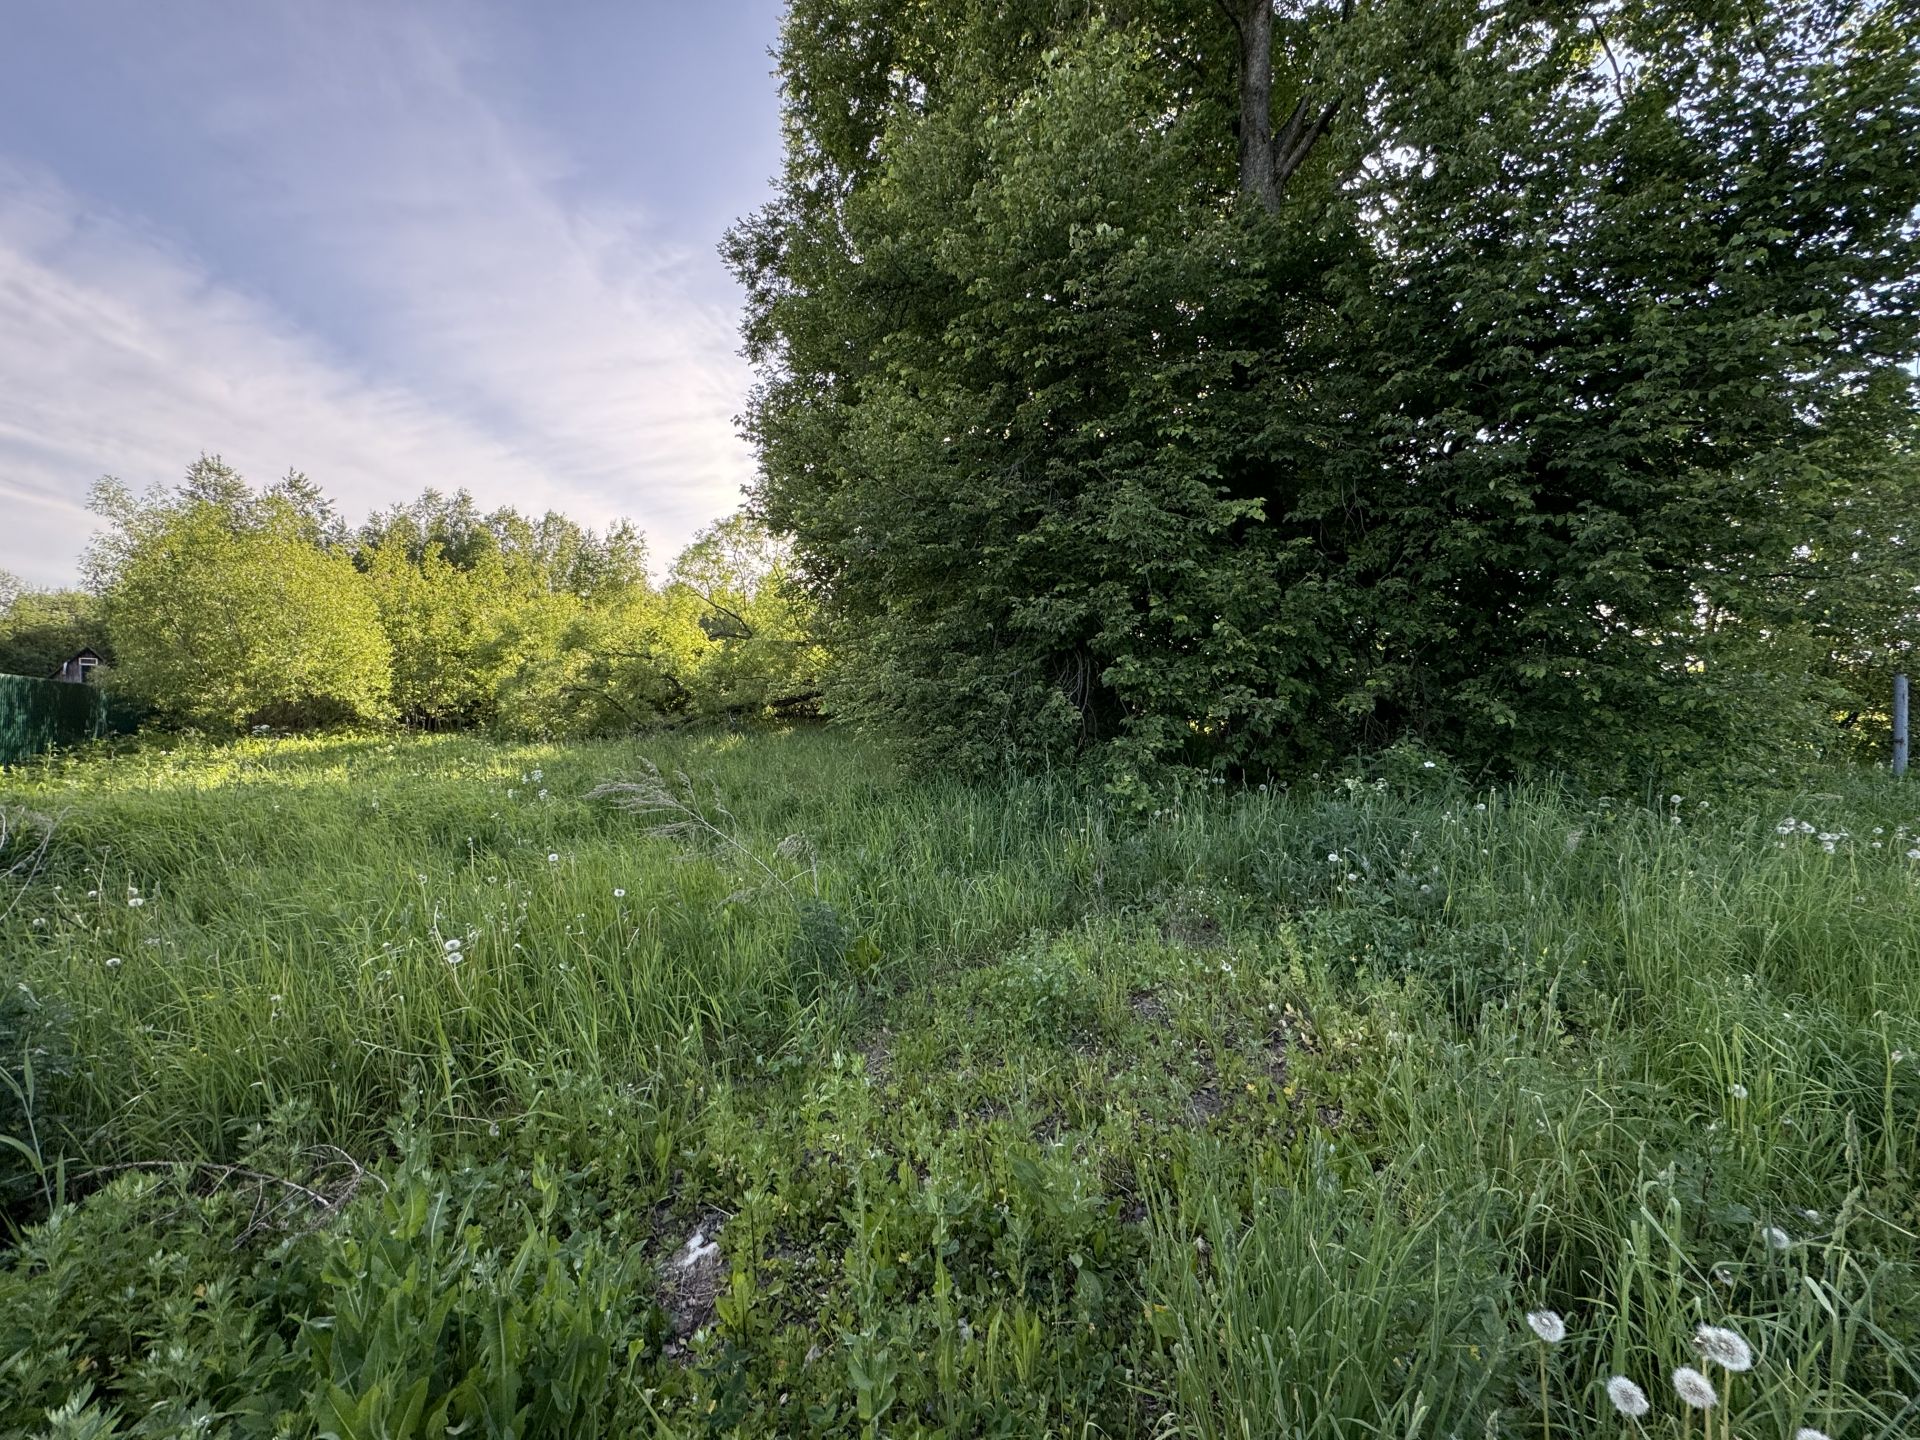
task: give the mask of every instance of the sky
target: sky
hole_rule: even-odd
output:
[[[297,467],[331,493],[349,521],[432,487],[470,489],[484,507],[556,508],[595,526],[631,517],[663,562],[702,525],[736,508],[753,462],[734,425],[751,379],[736,334],[740,294],[715,250],[727,225],[766,200],[779,163],[778,99],[771,58],[780,0],[246,0],[0,0],[0,567],[39,585],[71,583],[94,519],[83,506],[91,482],[110,473],[138,489],[176,481],[200,453],[217,453],[261,485]]]

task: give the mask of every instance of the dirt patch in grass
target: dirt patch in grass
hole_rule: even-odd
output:
[[[1133,1014],[1141,1023],[1155,1027],[1162,1027],[1171,1022],[1171,1012],[1165,1000],[1156,990],[1143,989],[1133,992],[1128,998],[1128,1006]]]
[[[719,1243],[724,1218],[715,1212],[703,1220],[662,1267],[660,1302],[668,1317],[674,1342],[668,1351],[714,1322],[717,1299],[728,1279],[728,1265]]]

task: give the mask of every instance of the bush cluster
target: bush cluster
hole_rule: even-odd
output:
[[[601,535],[553,512],[534,520],[510,508],[482,514],[466,494],[427,493],[348,530],[313,483],[295,473],[260,493],[216,457],[202,457],[179,486],[138,497],[110,479],[95,487],[93,507],[109,524],[86,556],[87,590],[45,593],[13,587],[0,614],[0,656],[38,675],[88,644],[111,662],[98,679],[157,724],[212,732],[394,722],[426,729],[489,727],[514,735],[570,738],[627,733],[672,720],[750,717],[813,707],[820,655],[810,636],[810,610],[788,576],[784,546],[743,515],[706,528],[656,582],[641,537],[623,522]]]

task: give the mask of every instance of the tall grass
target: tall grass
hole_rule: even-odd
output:
[[[607,1415],[679,1435],[723,1414],[743,1433],[1079,1433],[1286,1436],[1623,1433],[1601,1387],[1624,1373],[1654,1398],[1645,1433],[1685,1434],[1670,1380],[1700,1322],[1733,1324],[1761,1353],[1754,1373],[1721,1377],[1735,1436],[1920,1434],[1920,1282],[1912,1271],[1920,1107],[1920,793],[1859,772],[1816,794],[1591,800],[1553,789],[1477,792],[1439,770],[1263,791],[1199,785],[1138,816],[1061,777],[975,786],[907,779],[846,737],[806,732],[509,748],[469,738],[257,741],[40,761],[0,787],[22,844],[53,829],[44,863],[7,881],[0,1030],[17,1081],[0,1119],[46,1173],[145,1160],[233,1160],[261,1146],[335,1145],[384,1167],[560,1166],[580,1233],[663,1260],[698,1214],[724,1215],[728,1280],[688,1364],[651,1330],[605,1375]],[[727,838],[662,834],[588,792],[652,766]],[[1534,1305],[1566,1314],[1569,1338],[1545,1351],[1520,1319]],[[652,1313],[657,1287],[642,1274],[594,1301]],[[16,1173],[8,1194],[23,1221],[43,1207],[46,1184]],[[117,1364],[130,1376],[150,1339],[131,1335]]]

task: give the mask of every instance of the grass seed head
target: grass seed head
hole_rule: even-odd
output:
[[[1606,1392],[1610,1402],[1618,1413],[1631,1419],[1637,1419],[1646,1415],[1651,1407],[1645,1392],[1633,1381],[1625,1376],[1614,1376],[1606,1382]]]
[[[1681,1366],[1674,1371],[1672,1379],[1676,1393],[1685,1404],[1694,1409],[1709,1410],[1718,1403],[1717,1391],[1706,1375],[1690,1367]]]
[[[1560,1344],[1565,1338],[1567,1333],[1563,1316],[1550,1309],[1542,1309],[1527,1312],[1526,1322],[1539,1339],[1548,1344]]]
[[[1697,1329],[1694,1340],[1695,1347],[1704,1359],[1731,1372],[1744,1372],[1751,1369],[1754,1361],[1752,1349],[1741,1335],[1732,1329],[1701,1324]]]

